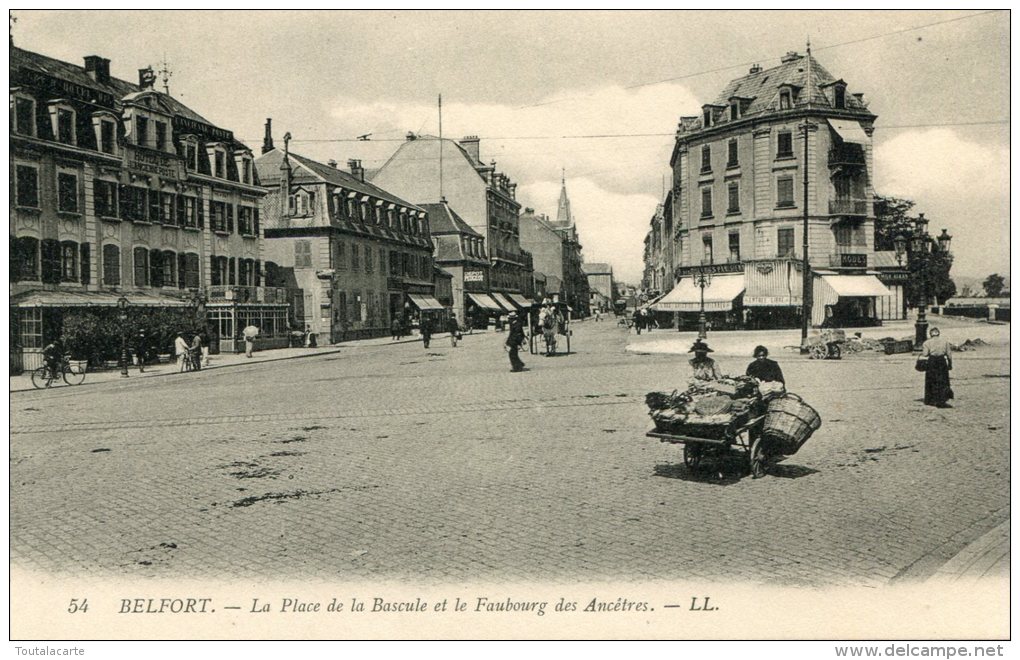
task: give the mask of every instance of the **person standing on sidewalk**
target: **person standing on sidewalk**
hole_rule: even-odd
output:
[[[424,348],[428,349],[430,344],[432,329],[430,318],[427,314],[422,314],[420,322],[420,332],[423,342]]]
[[[202,340],[199,332],[193,336],[193,341],[190,347],[190,356],[193,369],[197,371],[201,369]]]
[[[523,326],[516,313],[512,312],[508,315],[509,327],[509,331],[505,342],[505,346],[509,354],[509,358],[512,372],[518,372],[523,371],[525,365],[518,355],[519,350],[526,340],[526,338]]]
[[[210,357],[210,338],[208,333],[204,328],[199,334],[201,345],[201,367],[206,369],[209,365]]]
[[[457,347],[457,343],[459,338],[460,332],[459,324],[455,312],[451,312],[448,322],[451,342],[451,347]]]
[[[178,361],[179,372],[183,372],[186,371],[189,358],[189,347],[183,336],[183,332],[178,332],[175,339],[174,349],[175,355]]]
[[[148,341],[144,329],[140,329],[136,337],[134,349],[140,373],[144,373],[144,369],[148,351]]]

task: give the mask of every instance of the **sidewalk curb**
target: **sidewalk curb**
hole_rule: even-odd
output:
[[[928,580],[965,581],[973,581],[988,577],[998,577],[998,571],[995,567],[1005,560],[1007,576],[1009,572],[1010,520],[1007,519],[967,545],[936,571]]]
[[[345,348],[356,348],[377,346],[382,347],[402,344],[421,343],[420,337],[412,337],[407,339],[391,340],[386,343],[362,345],[358,342],[372,340],[356,340],[348,343],[334,344],[309,353],[263,358],[252,361],[241,361],[205,367],[199,371],[212,370],[290,360],[342,353]],[[134,378],[154,378],[178,375],[182,372],[172,370],[167,372],[131,373]],[[73,387],[92,386],[98,386],[110,383],[122,383],[121,379],[87,382]],[[9,389],[9,393],[40,391],[29,383],[29,387],[13,388]],[[484,334],[482,331],[476,334]],[[440,333],[440,336],[448,333]]]

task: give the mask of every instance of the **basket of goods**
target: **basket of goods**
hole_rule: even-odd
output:
[[[772,400],[768,403],[762,434],[769,439],[775,451],[785,455],[794,455],[821,425],[821,419],[818,413],[795,394],[789,393]]]
[[[736,378],[724,378],[713,381],[698,382],[683,392],[649,392],[645,401],[658,432],[722,440],[731,437],[734,430],[746,421],[761,401],[754,380],[743,376]]]

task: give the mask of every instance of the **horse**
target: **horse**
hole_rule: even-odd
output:
[[[546,347],[546,356],[556,353],[556,337],[560,330],[560,316],[553,310],[543,310],[540,316],[540,327],[541,327]]]

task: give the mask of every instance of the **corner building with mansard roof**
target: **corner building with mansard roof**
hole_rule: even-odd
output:
[[[262,285],[262,246],[259,203],[265,192],[254,169],[252,152],[228,130],[218,127],[170,95],[154,88],[156,77],[151,68],[139,70],[138,84],[112,77],[108,58],[86,56],[82,67],[10,45],[10,254],[12,322],[17,324],[18,357],[26,370],[38,365],[41,347],[61,334],[61,314],[69,309],[115,307],[123,296],[132,309],[159,307],[192,307],[198,315],[207,314],[218,350],[239,350],[239,331],[248,324],[259,325],[262,348],[285,344],[288,328],[286,292],[267,291]]]
[[[806,203],[812,302],[811,325],[866,326],[905,316],[901,283],[883,274],[884,284],[877,276],[889,255],[874,252],[874,197],[872,133],[876,118],[860,93],[852,92],[845,81],[830,74],[813,56],[790,52],[773,68],[752,67],[747,74],[728,83],[714,103],[704,105],[700,116],[685,116],[680,119],[670,163],[673,173],[669,210],[673,223],[659,260],[673,264],[673,288],[656,306],[659,312],[673,312],[683,326],[695,327],[701,303],[701,290],[694,275],[705,271],[710,277],[705,292],[705,310],[714,327],[794,327],[800,324],[803,303],[802,246]],[[804,185],[805,170],[808,183],[806,200]]]

